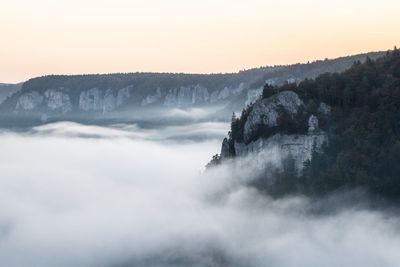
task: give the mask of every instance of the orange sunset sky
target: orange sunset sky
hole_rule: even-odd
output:
[[[387,50],[400,43],[400,0],[274,0],[107,0],[0,0],[0,82],[20,82],[32,77],[49,74],[104,73],[141,71],[206,73],[217,72],[232,72],[257,66],[303,62],[310,60],[336,57],[370,51]]]

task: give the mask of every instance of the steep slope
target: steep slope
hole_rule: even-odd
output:
[[[9,97],[20,90],[22,86],[22,84],[4,84],[0,83],[0,104],[2,103]]]
[[[255,183],[259,188],[277,193],[298,192],[320,194],[343,188],[363,187],[375,193],[392,198],[399,198],[400,192],[400,52],[396,49],[384,57],[376,60],[367,59],[365,63],[356,63],[348,70],[341,74],[323,74],[315,79],[282,86],[264,86],[263,97],[244,109],[240,118],[233,117],[229,136],[223,142],[220,155],[214,156],[211,165],[234,158],[241,159],[251,155],[255,160],[270,161],[265,152],[275,151],[281,160],[273,166],[275,170],[262,173]]]
[[[294,91],[282,91],[270,97],[256,101],[248,110],[244,112],[245,121],[233,118],[231,128],[230,138],[224,140],[221,151],[221,158],[224,159],[234,157],[244,157],[253,153],[262,153],[263,150],[269,150],[278,148],[280,154],[284,157],[292,156],[296,170],[299,174],[302,171],[304,162],[311,159],[313,149],[320,149],[327,139],[327,135],[323,130],[319,128],[319,121],[318,117],[324,116],[329,116],[328,112],[324,113],[320,112],[313,114],[307,111],[304,103]],[[319,107],[328,107],[325,103],[321,102]]]

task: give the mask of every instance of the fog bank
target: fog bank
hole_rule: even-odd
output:
[[[245,185],[253,174],[249,164],[236,168],[227,164],[203,174],[204,166],[220,146],[222,125],[216,124],[182,126],[183,128],[165,128],[149,132],[133,126],[121,125],[115,128],[106,128],[67,123],[59,123],[36,128],[28,134],[2,133],[0,139],[0,265],[11,267],[39,266],[43,267],[130,266],[274,266],[282,267],[336,266],[399,266],[400,226],[397,215],[352,205],[334,212],[321,215],[310,212],[318,203],[303,197],[292,197],[274,200]],[[340,201],[334,197],[324,207]],[[182,135],[191,137],[178,142]],[[197,135],[207,136],[198,140]]]

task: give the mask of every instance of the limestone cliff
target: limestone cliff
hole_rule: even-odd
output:
[[[44,98],[42,95],[35,91],[32,92],[23,94],[19,97],[16,105],[16,109],[19,110],[30,110],[34,109],[40,105],[42,104]]]
[[[92,112],[100,112],[105,113],[110,112],[114,110],[118,107],[122,105],[130,96],[130,87],[126,87],[116,91],[109,89],[102,91],[97,88],[93,88],[89,90],[80,93],[79,102],[79,109],[83,111]]]
[[[215,111],[214,117],[219,119],[228,118],[228,113],[240,111],[248,105],[255,103],[254,110],[245,127],[245,143],[249,142],[260,127],[274,127],[282,118],[278,116],[280,109],[284,109],[286,115],[295,118],[297,109],[304,109],[304,103],[289,93],[280,95],[281,99],[258,101],[261,97],[263,87],[266,83],[278,86],[287,83],[293,82],[297,83],[306,78],[312,78],[319,74],[329,72],[340,72],[350,67],[355,60],[363,61],[368,56],[372,58],[382,56],[380,52],[309,63],[284,66],[264,67],[240,71],[236,73],[214,74],[153,73],[122,73],[98,75],[52,75],[34,78],[15,86],[15,90],[9,91],[11,87],[0,85],[0,124],[18,123],[23,120],[28,124],[29,120],[34,120],[43,115],[51,120],[58,120],[71,119],[79,121],[85,116],[85,120],[107,121],[112,117],[117,124],[121,114],[128,114],[123,118],[130,120],[129,114],[137,114],[142,111],[163,112],[167,109],[208,108]],[[321,106],[321,112],[328,112],[327,107]],[[260,115],[265,108],[269,108],[265,115]],[[278,101],[278,104],[266,103],[269,101]],[[258,121],[264,122],[259,125]]]
[[[68,111],[72,110],[72,106],[70,98],[68,94],[56,90],[50,89],[45,92],[44,96],[46,100],[48,108],[52,110],[60,110],[64,113],[68,112]]]
[[[307,160],[311,160],[312,154],[314,150],[319,150],[328,139],[326,132],[319,128],[319,121],[318,116],[329,116],[330,112],[330,107],[324,103],[320,103],[317,114],[309,114],[306,121],[298,121],[299,125],[305,123],[306,131],[302,131],[287,133],[284,128],[280,123],[281,118],[285,117],[295,121],[306,114],[304,103],[296,93],[291,91],[283,91],[265,99],[260,99],[253,104],[251,111],[248,115],[244,123],[243,136],[243,140],[236,140],[232,137],[224,139],[221,150],[221,158],[222,160],[234,157],[239,158],[254,155],[262,158],[265,151],[275,150],[281,159],[289,157],[293,159],[296,171],[301,174],[304,164]],[[267,132],[270,130],[271,134],[267,136],[260,134],[260,128]]]

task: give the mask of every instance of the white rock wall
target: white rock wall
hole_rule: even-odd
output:
[[[104,92],[97,88],[93,88],[89,90],[83,91],[81,92],[79,100],[79,109],[84,111],[91,112],[101,112],[105,113],[110,112],[114,110],[125,102],[130,96],[129,87],[118,90],[115,94],[115,90],[109,89]]]
[[[323,132],[304,135],[285,135],[277,134],[266,139],[261,138],[248,144],[240,143],[234,143],[236,157],[244,157],[250,154],[263,158],[264,154],[272,150],[276,152],[276,156],[282,159],[290,156],[294,159],[295,167],[298,172],[301,172],[304,166],[304,162],[311,160],[313,149],[320,150],[323,144],[323,143],[327,141],[327,135]],[[265,158],[265,160],[271,160],[266,158]]]
[[[49,89],[44,93],[47,105],[47,107],[51,109],[52,110],[59,110],[64,113],[65,113],[72,110],[72,106],[69,95],[60,91],[58,91],[53,89]]]
[[[86,91],[82,91],[80,94],[79,103],[79,108],[84,111],[102,111],[103,109],[103,96],[101,91],[97,88],[93,88],[91,89]]]
[[[190,86],[170,89],[167,94],[164,100],[164,105],[168,107],[186,107],[198,104],[208,103],[210,99],[210,95],[207,88],[197,85],[195,86]]]
[[[156,93],[152,95],[149,95],[144,98],[141,103],[142,106],[144,106],[152,104],[160,100],[162,96],[160,88],[157,88]]]
[[[32,110],[36,108],[41,105],[44,99],[44,98],[42,95],[35,91],[31,92],[22,94],[18,99],[17,101],[16,108],[18,110]]]

